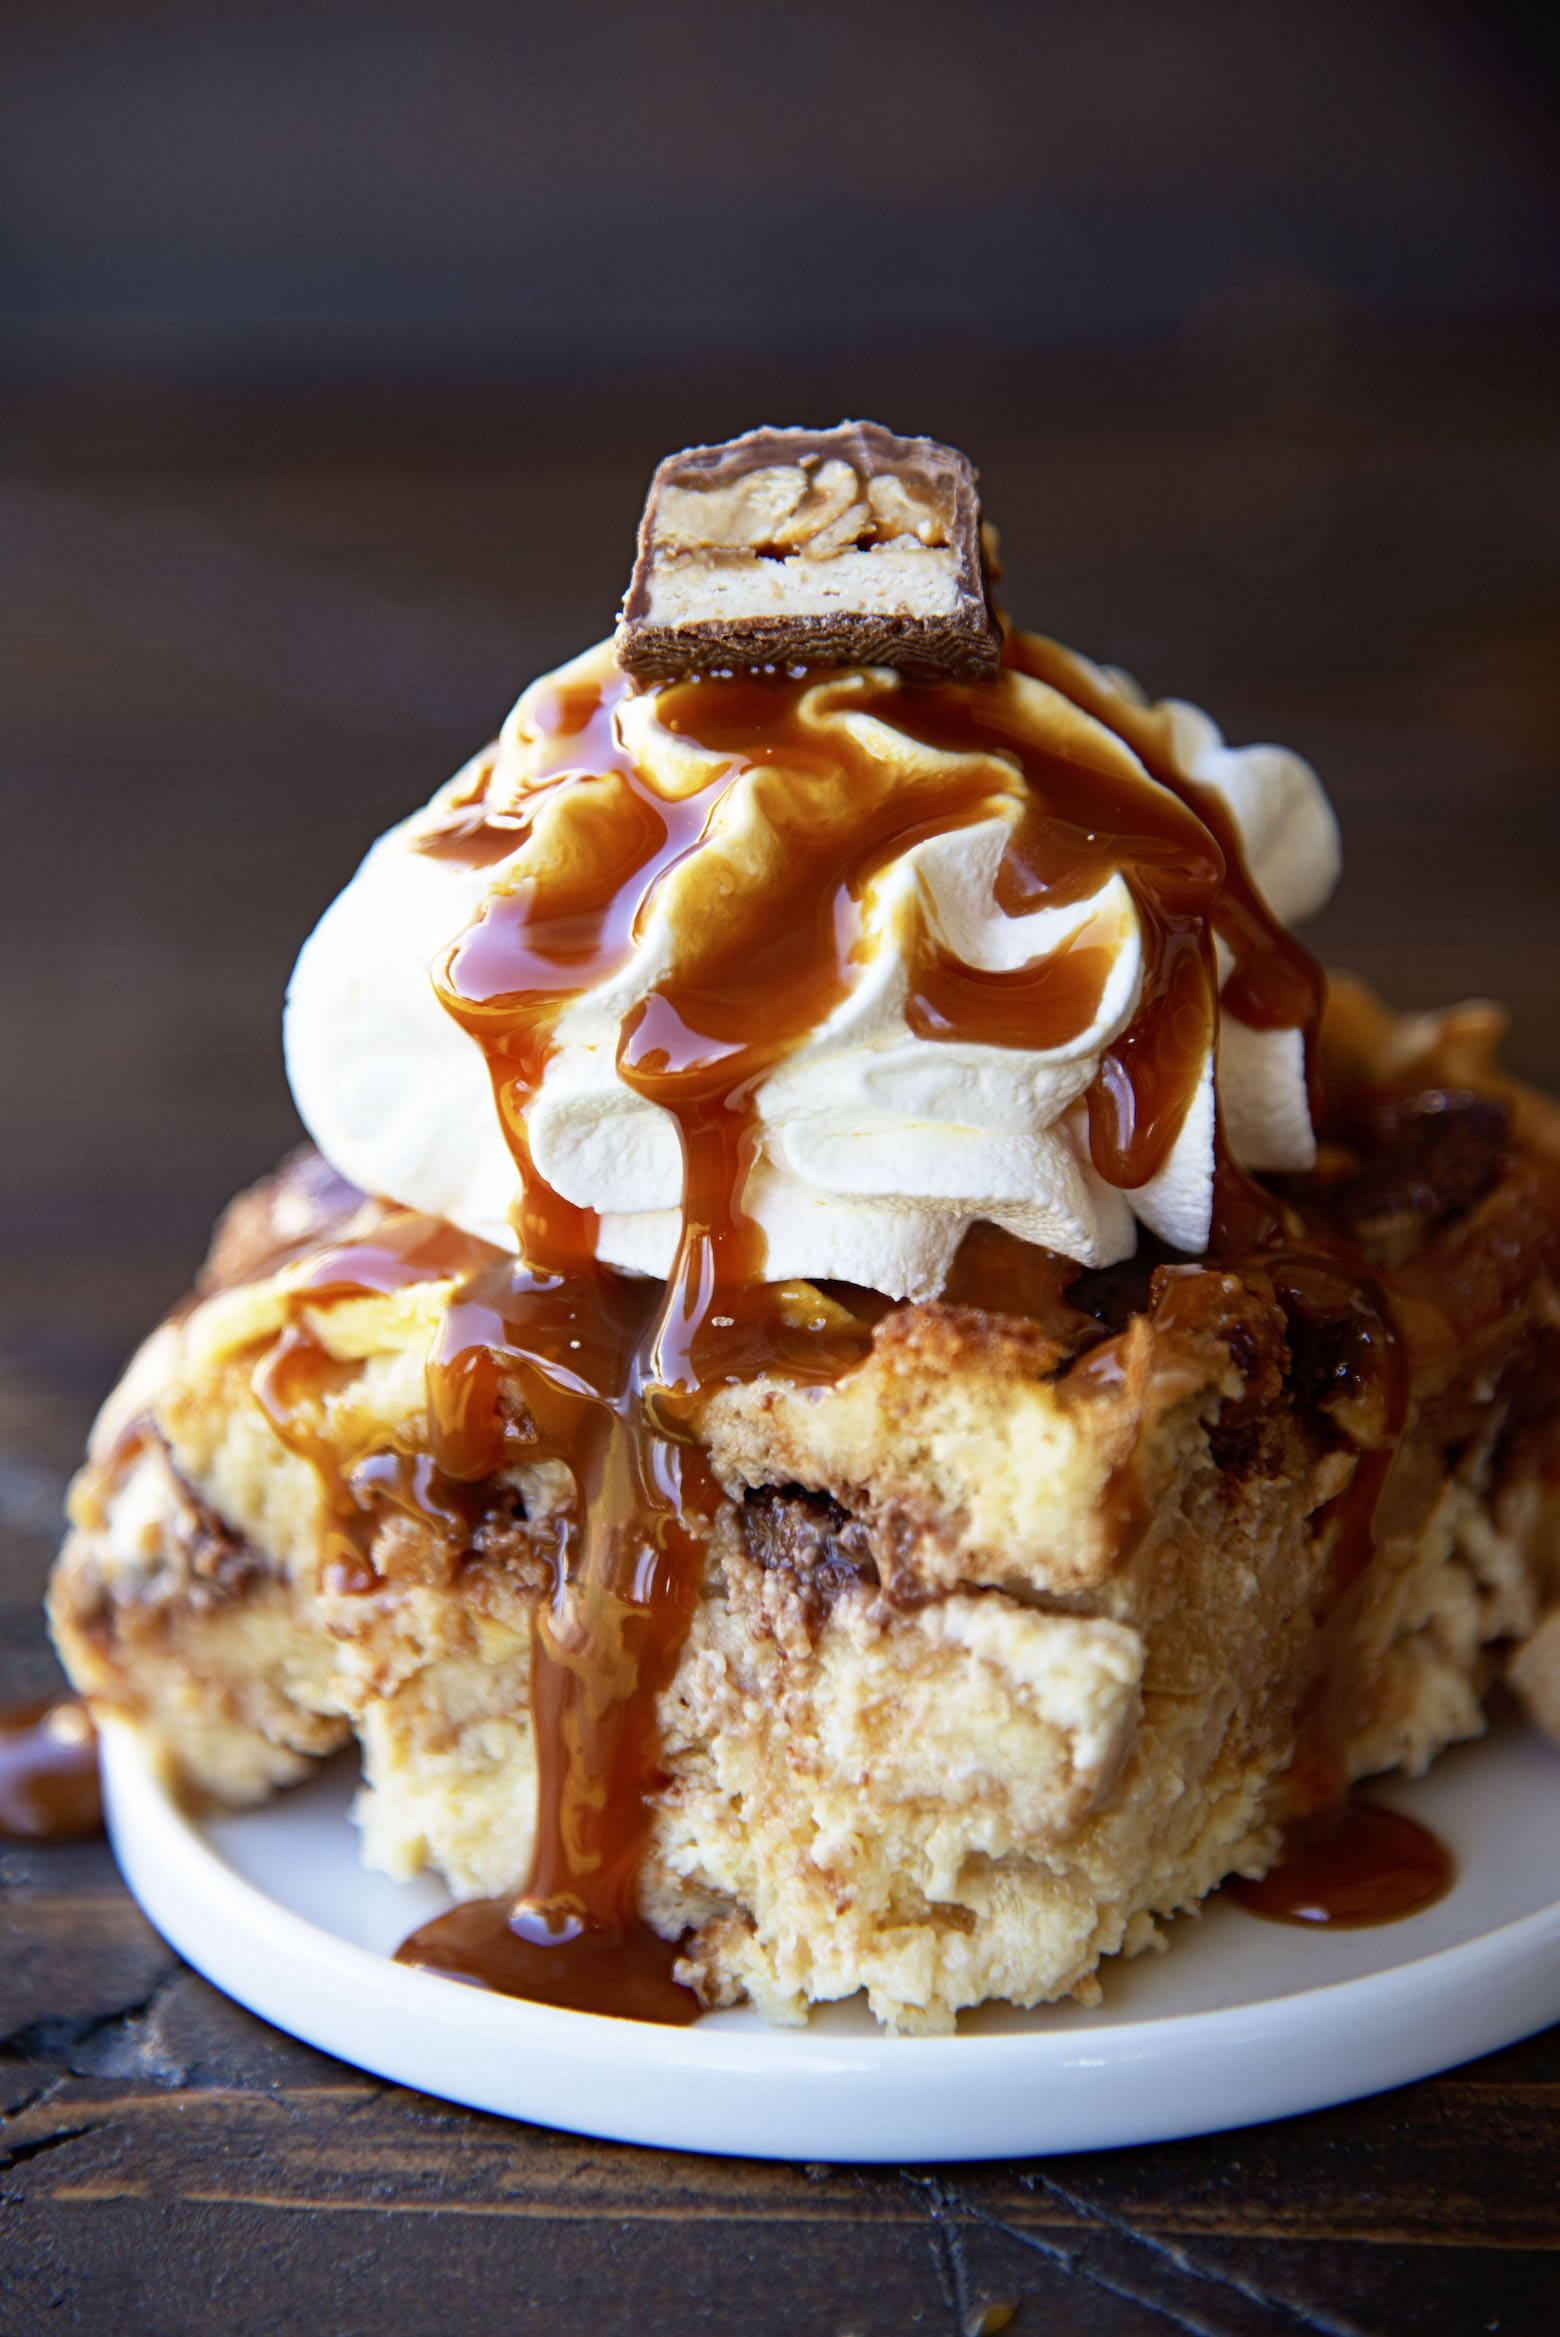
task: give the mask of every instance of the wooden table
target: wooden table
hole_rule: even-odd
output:
[[[494,722],[525,675],[603,631],[616,602],[645,471],[662,446],[768,412],[907,405],[822,379],[552,409],[490,394],[288,411],[18,409],[0,493],[0,713],[5,729],[3,1312],[0,1316],[0,1692],[17,1695],[54,1676],[36,1606],[66,1474],[125,1347],[187,1278],[216,1207],[294,1138],[276,1031],[290,956],[374,832],[421,797]],[[372,2081],[265,2028],[187,1971],[137,1915],[103,1847],[0,1848],[0,2337],[51,2331],[406,2333],[535,2329],[869,2333],[983,2328],[1043,2332],[1535,2331],[1552,2325],[1560,2215],[1560,2031],[1393,2096],[1202,2142],[1009,2165],[868,2170],[675,2157],[502,2124]],[[1109,368],[1004,368],[914,399],[905,418],[971,444],[1009,548],[1009,602],[1027,619],[1209,705],[1234,737],[1277,736],[1314,756],[1344,817],[1349,871],[1317,943],[1407,1005],[1480,990],[1514,1005],[1513,1062],[1559,1085],[1560,434],[1553,351],[1401,347],[1337,356],[1304,376],[1184,377],[1166,354]]]

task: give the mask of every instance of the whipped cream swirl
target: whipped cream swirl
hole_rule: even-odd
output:
[[[756,1147],[741,1205],[764,1231],[770,1280],[840,1278],[901,1298],[936,1295],[968,1225],[981,1218],[1093,1267],[1131,1255],[1139,1222],[1187,1253],[1207,1246],[1213,1200],[1215,1087],[1230,1153],[1249,1170],[1300,1170],[1315,1159],[1300,1028],[1256,1029],[1225,1010],[1170,1150],[1150,1180],[1126,1191],[1106,1181],[1091,1159],[1085,1099],[1109,1047],[1129,1028],[1143,994],[1147,953],[1142,910],[1121,873],[1083,898],[1013,914],[999,902],[999,874],[1028,800],[1017,760],[986,751],[974,813],[944,827],[914,821],[917,790],[933,795],[960,758],[895,723],[898,676],[868,669],[819,675],[801,695],[793,721],[814,775],[844,754],[905,796],[907,838],[854,901],[846,986],[758,1084],[751,1101]],[[354,1183],[512,1249],[519,1182],[482,1049],[443,1007],[435,986],[461,937],[502,897],[542,887],[600,842],[612,805],[587,765],[559,765],[559,706],[610,689],[616,672],[606,645],[526,690],[492,749],[377,845],[306,944],[288,990],[287,1065],[300,1114],[329,1163]],[[786,843],[775,813],[776,770],[714,751],[662,720],[664,692],[619,698],[614,737],[642,789],[674,806],[708,790],[713,805],[696,840],[645,888],[622,959],[568,997],[553,1019],[546,1066],[525,1118],[533,1168],[560,1196],[598,1215],[597,1256],[618,1267],[664,1277],[681,1228],[683,1157],[675,1121],[618,1074],[619,1040],[635,1009],[697,957],[701,938]],[[1177,771],[1223,800],[1254,884],[1275,916],[1289,923],[1321,907],[1339,872],[1338,828],[1315,775],[1300,757],[1274,746],[1231,750],[1207,715],[1176,701],[1150,711],[1126,678],[1068,659],[1082,696],[1119,707],[1124,729],[1152,720]],[[1084,950],[1102,971],[1079,1026],[1052,1044],[1001,1044],[912,1028],[913,970],[930,949],[958,966],[997,977]],[[1155,785],[1123,737],[1049,682],[1004,672],[1005,718],[1040,743]],[[476,815],[491,822],[482,866],[445,847]]]

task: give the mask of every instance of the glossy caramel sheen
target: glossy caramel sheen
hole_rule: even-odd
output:
[[[711,758],[711,775],[682,795],[665,794],[633,763],[614,718],[629,688],[623,677],[539,696],[529,784],[520,808],[489,819],[475,790],[423,848],[481,866],[513,853],[541,814],[566,814],[569,849],[550,854],[546,873],[497,893],[453,953],[442,984],[446,1005],[487,1049],[505,1125],[523,1153],[524,1112],[545,1068],[552,1025],[567,1002],[625,965],[661,881],[701,843],[738,778],[758,792],[776,847],[737,867],[716,857],[705,889],[687,869],[677,974],[654,994],[625,1038],[622,1071],[704,1070],[724,1092],[762,1076],[845,995],[860,959],[862,898],[875,877],[920,839],[984,820],[1020,777],[1024,804],[998,877],[998,905],[1013,915],[1080,901],[1122,875],[1142,923],[1146,972],[1138,1013],[1108,1053],[1091,1101],[1091,1141],[1101,1172],[1131,1189],[1161,1166],[1195,1089],[1216,1018],[1212,935],[1223,937],[1235,958],[1224,1002],[1254,1026],[1314,1028],[1322,991],[1315,963],[1267,911],[1245,871],[1235,827],[1216,792],[1184,777],[1172,758],[1168,717],[1124,700],[1053,643],[1012,634],[1008,666],[1043,683],[1104,728],[1037,711],[1013,683],[915,682],[860,675],[847,704],[945,758],[930,774],[907,752],[896,769],[839,723],[822,745],[803,708],[822,675],[705,677],[660,691],[656,719]],[[1075,944],[1049,960],[996,977],[955,965],[923,933],[912,973],[909,1020],[922,1033],[1025,1046],[1061,1044],[1089,1022],[1109,967],[1103,950]],[[579,1241],[586,1228],[535,1226]]]
[[[1291,1823],[1279,1862],[1260,1879],[1235,1877],[1224,1887],[1249,1912],[1280,1922],[1335,1928],[1361,1928],[1404,1919],[1432,1905],[1446,1894],[1455,1876],[1450,1854],[1431,1831],[1412,1818],[1366,1803],[1350,1801],[1339,1808]]]
[[[398,1510],[433,1527],[453,1551],[465,1545],[485,1506],[420,1449],[398,1452],[372,1448],[346,1455],[325,1429],[323,1402],[331,1387],[351,1376],[314,1333],[312,1318],[338,1301],[393,1294],[418,1282],[460,1279],[481,1271],[502,1254],[451,1225],[408,1210],[386,1209],[366,1239],[336,1242],[316,1251],[291,1288],[288,1323],[259,1353],[251,1378],[252,1392],[284,1445],[314,1466],[328,1517],[322,1585],[331,1592],[362,1594],[378,1584],[371,1548],[385,1514]]]
[[[32,1841],[72,1839],[101,1831],[102,1815],[96,1735],[87,1706],[67,1693],[31,1699],[0,1712],[0,1839]]]
[[[635,1911],[614,1927],[549,1916],[532,1905],[535,1884],[518,1906],[506,1899],[462,1902],[419,1928],[400,1946],[397,1960],[450,1978],[565,2009],[666,2025],[686,2025],[700,2016],[699,1998],[674,1978],[678,1949],[651,1932]]]
[[[535,1616],[530,1701],[538,1760],[537,1837],[524,1898],[503,1920],[460,1909],[417,1932],[401,1949],[402,1959],[557,2004],[645,2019],[692,2018],[694,2000],[670,1980],[670,1955],[638,1917],[637,1876],[650,1822],[645,1795],[656,1774],[655,1698],[673,1673],[699,1592],[704,1536],[721,1495],[677,1399],[700,1368],[703,1381],[768,1368],[821,1380],[862,1359],[883,1303],[868,1295],[771,1292],[724,1328],[709,1323],[686,1279],[663,1288],[590,1263],[556,1274],[507,1260],[474,1279],[454,1298],[428,1366],[430,1420],[436,1465],[450,1479],[478,1484],[516,1462],[563,1461],[573,1478],[574,1500],[560,1522],[551,1596]],[[665,1357],[676,1348],[677,1393],[665,1384]]]

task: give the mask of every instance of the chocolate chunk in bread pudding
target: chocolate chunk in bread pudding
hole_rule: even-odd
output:
[[[655,471],[640,530],[637,558],[617,635],[618,662],[640,683],[658,683],[697,673],[761,667],[890,665],[923,672],[990,677],[1000,665],[1001,638],[987,592],[975,471],[964,454],[927,438],[901,438],[874,423],[858,421],[825,431],[763,428],[716,446],[687,449],[664,460]]]

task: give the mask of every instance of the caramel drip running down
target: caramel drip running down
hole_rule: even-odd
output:
[[[1375,1926],[1415,1915],[1444,1897],[1455,1877],[1451,1855],[1428,1829],[1407,1816],[1366,1803],[1352,1801],[1320,1815],[1294,1821],[1287,1830],[1280,1861],[1261,1879],[1235,1877],[1224,1887],[1246,1910],[1274,1921],[1339,1929]]]
[[[1321,1111],[1316,1042],[1325,994],[1325,978],[1315,958],[1268,909],[1250,876],[1232,814],[1216,790],[1183,774],[1174,756],[1170,716],[1163,708],[1132,703],[1055,642],[1017,631],[1008,634],[1006,658],[1012,666],[1055,688],[1124,740],[1157,782],[1181,798],[1215,840],[1222,859],[1222,881],[1210,905],[1211,932],[1226,942],[1235,962],[1216,1004],[1256,1029],[1299,1028],[1303,1032],[1313,1120]],[[1157,1055],[1165,1043],[1157,1033],[1172,1006],[1167,973],[1145,995],[1134,1023],[1108,1054],[1104,1074],[1090,1098],[1090,1129],[1096,1164],[1110,1176],[1111,1122],[1119,1122],[1124,1088],[1134,1089],[1139,1051]],[[1280,1216],[1260,1187],[1236,1167],[1225,1144],[1216,1093],[1215,1186],[1210,1255],[1233,1256],[1270,1245],[1281,1232]]]
[[[678,799],[655,790],[624,747],[615,718],[627,680],[557,689],[541,702],[530,789],[519,811],[489,817],[483,765],[426,850],[477,868],[513,854],[558,789],[569,790],[570,853],[490,900],[435,976],[444,1005],[483,1048],[522,1190],[516,1216],[524,1262],[482,1270],[453,1305],[428,1373],[435,1463],[444,1483],[473,1485],[522,1462],[563,1461],[575,1496],[559,1528],[553,1595],[535,1622],[531,1697],[539,1768],[537,1848],[520,1902],[455,1909],[405,1943],[404,1960],[556,2003],[672,2020],[695,2009],[638,1914],[637,1881],[657,1779],[654,1698],[672,1675],[696,1601],[717,1490],[695,1437],[701,1402],[714,1387],[770,1371],[828,1380],[860,1358],[884,1301],[766,1285],[762,1235],[740,1206],[756,1150],[755,1089],[848,992],[860,960],[863,900],[874,879],[919,839],[986,820],[1018,769],[1026,794],[998,879],[998,905],[1012,915],[1085,901],[1119,874],[1142,926],[1144,974],[1139,1011],[1108,1053],[1089,1100],[1091,1150],[1104,1175],[1130,1189],[1158,1171],[1180,1130],[1218,1029],[1217,933],[1234,954],[1228,997],[1252,1023],[1316,1025],[1321,976],[1259,901],[1223,805],[1176,770],[1163,722],[1117,701],[1062,652],[1014,634],[1007,660],[1095,713],[1140,756],[1148,775],[1095,740],[1073,749],[1037,738],[1011,685],[862,680],[850,706],[957,760],[908,789],[840,725],[822,749],[800,711],[823,674],[711,676],[660,691],[656,719],[713,758],[713,776]],[[759,798],[778,845],[757,870],[726,865],[721,895],[682,922],[679,965],[626,1019],[617,1050],[621,1078],[677,1123],[684,1162],[682,1238],[664,1291],[613,1274],[595,1262],[596,1219],[547,1187],[532,1163],[525,1130],[564,1008],[625,966],[662,880],[697,847],[739,777]],[[1110,962],[1086,931],[1051,959],[997,979],[956,963],[923,936],[906,1015],[919,1034],[1027,1046],[1061,1044],[1093,1017]],[[1279,1237],[1280,1213],[1220,1156],[1216,1243],[1245,1250]],[[1064,1316],[1060,1287],[1036,1298]]]
[[[674,1953],[642,1924],[634,1892],[643,1834],[642,1799],[656,1762],[655,1697],[671,1675],[697,1596],[701,1528],[718,1496],[698,1448],[657,1432],[647,1421],[638,1364],[661,1295],[655,1286],[583,1264],[565,1275],[507,1262],[470,1282],[451,1306],[428,1371],[434,1457],[453,1479],[475,1483],[516,1462],[563,1461],[574,1481],[573,1502],[560,1523],[552,1596],[534,1629],[531,1702],[538,1758],[537,1837],[528,1889],[518,1906],[488,1902],[459,1908],[423,1928],[400,1949],[401,1960],[556,2004],[666,2022],[692,2019],[698,2002],[670,1976]]]
[[[96,1734],[86,1705],[64,1692],[31,1699],[0,1711],[0,1840],[29,1841],[74,1839],[101,1831],[102,1813]]]
[[[420,1282],[464,1278],[503,1254],[445,1222],[407,1210],[386,1210],[367,1238],[337,1242],[318,1252],[290,1293],[288,1322],[258,1357],[251,1379],[252,1391],[282,1443],[314,1467],[327,1514],[323,1588],[334,1593],[368,1593],[379,1582],[371,1551],[385,1514],[398,1510],[431,1527],[451,1546],[465,1545],[483,1513],[483,1503],[420,1450],[401,1452],[371,1446],[345,1456],[325,1425],[324,1402],[333,1387],[351,1380],[356,1366],[336,1362],[314,1328],[316,1318],[341,1301],[393,1294]]]
[[[525,1122],[562,1008],[626,964],[659,881],[698,844],[736,779],[753,775],[784,853],[720,900],[678,976],[640,1010],[651,1029],[631,1045],[622,1069],[667,1045],[667,1066],[687,1070],[700,1055],[724,1093],[772,1068],[846,994],[855,973],[862,895],[875,876],[919,839],[988,818],[996,780],[1020,772],[1028,801],[998,875],[998,905],[1012,915],[1080,902],[1121,874],[1138,909],[1146,964],[1134,1021],[1108,1052],[1091,1101],[1091,1142],[1100,1171],[1129,1190],[1156,1173],[1180,1129],[1217,1025],[1216,932],[1234,955],[1223,1003],[1255,1027],[1297,1026],[1314,1035],[1323,993],[1319,968],[1267,909],[1246,871],[1234,822],[1216,791],[1184,777],[1173,759],[1167,716],[1124,700],[1057,646],[1017,632],[1008,638],[1008,665],[1055,688],[1120,738],[1144,767],[1039,738],[1018,694],[997,684],[866,680],[850,706],[961,762],[934,783],[884,785],[881,761],[837,724],[823,749],[802,717],[803,701],[826,675],[708,677],[659,692],[660,722],[718,759],[713,777],[681,799],[664,796],[639,772],[616,731],[626,678],[555,691],[538,715],[546,730],[522,812],[493,818],[475,794],[422,849],[478,867],[514,853],[558,788],[568,788],[574,845],[565,870],[496,896],[454,950],[441,987],[446,1005],[487,1050],[501,1116],[523,1173],[526,1253],[558,1265],[593,1253],[595,1227],[538,1186],[525,1155]],[[1103,950],[1077,944],[1038,964],[996,977],[949,960],[925,937],[906,1013],[918,1033],[1014,1045],[1059,1044],[1088,1022],[1109,968]]]
[[[538,1762],[536,1850],[521,1901],[468,1903],[422,1927],[400,1948],[400,1960],[555,2005],[673,2023],[695,2018],[698,2000],[671,1977],[676,1951],[652,1934],[638,1913],[637,1880],[650,1822],[645,1796],[656,1780],[655,1699],[674,1671],[700,1589],[704,1540],[720,1491],[683,1421],[711,1340],[719,1369],[785,1368],[795,1377],[830,1378],[864,1357],[882,1301],[857,1293],[858,1307],[796,1295],[748,1289],[745,1316],[726,1327],[708,1322],[716,1293],[738,1302],[720,1276],[744,1230],[738,1221],[700,1223],[690,1213],[677,1269],[665,1290],[588,1261],[560,1274],[508,1261],[471,1281],[451,1305],[428,1369],[434,1459],[450,1480],[477,1483],[516,1463],[563,1462],[573,1479],[573,1500],[560,1522],[552,1594],[533,1627],[531,1706]],[[705,1132],[690,1108],[689,1162],[698,1165]]]

